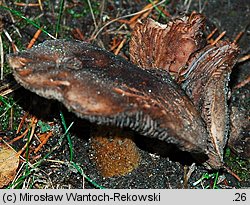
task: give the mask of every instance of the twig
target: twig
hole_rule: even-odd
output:
[[[224,166],[224,167],[228,173],[235,177],[238,181],[242,181],[240,177],[235,173],[228,168],[229,167]]]
[[[250,75],[248,78],[242,81],[235,86],[234,87],[233,89],[236,90],[234,89],[238,89],[242,87],[243,87],[250,82]]]
[[[40,35],[42,31],[42,26],[41,28],[37,30],[30,42],[27,47],[27,49],[30,49],[34,44]]]
[[[115,55],[119,55],[118,54],[126,41],[126,38],[124,38],[119,45],[114,53]]]
[[[36,125],[37,121],[37,118],[36,117],[32,117],[31,126],[31,130],[29,138],[27,142],[24,146],[23,148],[22,146],[22,149],[18,151],[18,154],[21,155],[21,154],[26,148],[28,146],[34,135]]]
[[[129,20],[121,19],[120,19],[116,21],[120,22],[118,23],[129,24]]]
[[[13,50],[14,52],[18,52],[19,50],[14,43],[8,32],[4,29],[3,30],[3,31],[5,35],[12,45]]]
[[[147,11],[145,10],[149,11],[152,10],[155,6],[155,4],[153,4],[157,1],[153,1],[155,2],[152,2],[146,5],[142,10],[143,11],[145,11],[143,12],[138,14],[134,16],[129,20],[128,24],[130,25],[134,23],[143,13]],[[147,10],[148,8],[149,10]]]
[[[196,168],[195,163],[191,163],[193,164],[189,167],[189,171],[187,166],[184,167],[184,180],[183,184],[185,184],[183,186],[186,190],[188,187],[188,182],[191,176],[195,169]]]
[[[13,105],[10,109],[10,113],[9,122],[9,129],[12,130],[13,128],[13,120],[14,110]]]
[[[237,43],[242,36],[243,36],[244,32],[245,31],[242,31],[238,33],[233,42],[233,43]]]
[[[249,27],[250,25],[250,23],[248,23],[243,30],[238,33],[233,42],[236,43],[237,43],[244,34]]]
[[[90,39],[92,40],[96,39],[99,34],[101,33],[104,28],[113,23],[121,19],[131,17],[137,15],[141,13],[143,13],[153,8],[154,6],[151,7],[147,9],[143,10],[142,10],[138,12],[131,14],[125,15],[114,19],[110,21],[100,28],[97,32],[97,33],[92,35]],[[154,5],[157,6],[164,3],[166,1],[164,0],[156,4]]]
[[[3,76],[4,66],[3,67],[4,61],[4,57],[3,44],[1,34],[0,32],[0,62],[1,66],[0,70],[1,68],[0,80],[3,80]]]
[[[211,45],[215,45],[226,33],[226,31],[223,31],[211,44]]]
[[[162,6],[157,8],[167,17],[171,17],[171,15],[166,9],[165,10]]]
[[[206,40],[208,41],[215,33],[218,29],[216,28],[207,36]]]
[[[27,111],[22,118],[18,126],[16,133],[17,134],[20,132],[22,127],[24,123],[26,118],[27,118],[28,114]]]
[[[187,3],[186,0],[184,4],[186,5],[186,9],[185,13],[188,13],[192,0],[189,0]]]
[[[92,6],[90,2],[90,0],[87,0],[90,10],[93,21],[94,22],[95,30],[99,29],[98,28],[95,17],[93,11]]]
[[[203,9],[204,11],[206,4],[209,2],[205,1],[204,1],[203,6],[201,6],[201,0],[199,0],[199,13],[203,13]]]
[[[75,38],[82,41],[84,40],[84,36],[80,29],[78,28],[76,28],[72,30],[72,34],[74,37]]]
[[[40,6],[40,10],[43,11],[43,6],[41,0],[38,0],[39,6]]]
[[[18,6],[29,7],[36,7],[40,6],[39,3],[26,3],[18,2],[14,2],[14,4]]]
[[[247,55],[246,55],[238,59],[237,63],[241,63],[250,59],[250,54],[249,54]]]
[[[34,151],[34,153],[37,153],[43,146],[43,144],[44,146],[52,135],[53,133],[51,130],[48,134],[47,132],[46,135],[42,141],[39,145]]]
[[[18,89],[21,87],[19,84],[16,84],[11,87],[6,88],[8,89],[2,91],[2,89],[0,89],[0,96],[4,96],[9,94]]]
[[[113,38],[111,49],[110,47],[109,51],[113,51],[116,47],[117,49],[117,47],[121,42],[122,41],[117,41],[116,37]]]
[[[140,15],[140,18],[141,20],[147,18],[152,11],[152,10],[153,9],[149,10]],[[129,24],[130,28],[133,29],[135,25],[137,22],[138,21],[134,21],[130,23]]]
[[[30,128],[29,126],[27,129],[26,127],[26,129],[20,136],[16,137],[12,140],[8,143],[11,144],[15,142],[16,141],[17,141],[25,136],[28,132]]]

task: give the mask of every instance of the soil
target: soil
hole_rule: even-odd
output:
[[[54,135],[36,156],[31,153],[29,162],[33,163],[56,147],[47,160],[44,160],[38,168],[32,171],[31,175],[26,178],[30,179],[35,176],[32,187],[37,188],[100,188],[100,186],[104,188],[177,188],[250,188],[249,174],[240,182],[224,170],[216,171],[207,171],[202,165],[196,164],[188,182],[184,182],[184,173],[193,167],[194,160],[190,154],[173,150],[167,151],[165,144],[156,140],[151,140],[136,134],[135,141],[140,150],[141,159],[139,167],[125,176],[119,177],[103,178],[91,159],[91,150],[89,142],[89,133],[96,125],[80,119],[68,111],[59,103],[43,99],[24,89],[20,88],[11,94],[17,102],[20,110],[20,116],[15,119],[18,123],[26,111],[46,123],[50,123]],[[203,13],[207,18],[207,24],[206,33],[210,33],[215,28],[219,29],[214,38],[220,33],[226,31],[225,39],[233,40],[239,32],[245,31],[238,43],[241,50],[240,57],[250,53],[250,48],[250,1],[240,0],[217,0],[207,1],[201,0],[190,1],[190,5],[184,5],[185,1],[175,0],[165,4],[166,10],[173,16],[185,13],[189,13],[194,10]],[[121,40],[129,37],[131,30],[126,24],[115,22],[104,28],[96,38],[92,39],[95,28],[87,3],[77,1],[66,1],[62,17],[62,23],[59,38],[80,38],[79,35],[72,34],[72,28],[79,28],[84,35],[83,39],[109,50],[113,39]],[[99,30],[104,23],[99,18],[106,19],[119,17],[139,11],[149,2],[144,0],[130,1],[91,1]],[[0,13],[3,17],[4,29],[11,33],[20,50],[24,48],[30,40],[37,29],[15,17],[17,21],[13,23],[7,11],[0,9]],[[58,146],[57,144],[64,132],[59,114],[61,109],[64,114],[67,124],[74,123],[70,133],[73,145],[73,161],[79,166],[88,178],[84,178],[71,163],[69,147],[66,139]],[[55,25],[57,20],[56,12],[60,9],[60,1],[45,1],[43,16],[39,20],[46,25],[45,29],[49,29],[50,25]],[[231,89],[250,76],[250,60],[236,65],[231,76],[230,85]],[[7,6],[19,11],[29,18],[39,17],[42,11],[37,7],[21,7],[16,5],[11,1],[6,1]],[[15,128],[1,131],[3,139],[7,141],[15,137]],[[250,110],[250,100],[245,98],[239,98],[239,107],[245,106],[243,110]],[[249,86],[244,86],[237,91],[232,92],[232,98],[242,92],[245,96],[249,96]],[[119,54],[128,59],[128,39]],[[237,158],[247,165],[243,168],[249,170],[249,159],[242,159],[230,152],[230,158]],[[48,35],[42,33],[35,43],[42,42],[46,39],[50,39]],[[0,86],[14,81],[9,73]],[[26,143],[22,141],[13,145],[17,151]],[[160,15],[154,9],[150,15],[155,18]],[[250,137],[250,129],[246,128],[244,136]],[[18,28],[22,36],[18,37],[14,25]],[[167,22],[166,18],[158,17],[159,22]],[[38,142],[34,141],[31,148],[37,146]],[[37,127],[36,133],[41,132],[41,127]],[[215,181],[217,173],[220,181]],[[230,163],[231,169],[235,165]],[[83,13],[81,8],[86,8]],[[233,170],[238,174],[238,170]],[[2,39],[7,42],[6,38]]]

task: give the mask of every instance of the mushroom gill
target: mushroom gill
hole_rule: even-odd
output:
[[[190,16],[179,17],[169,21],[167,24],[161,24],[151,19],[147,19],[144,23],[138,22],[133,30],[131,39],[130,44],[130,57],[132,62],[140,67],[147,69],[153,68],[157,68],[166,70],[173,74],[177,74],[183,69],[191,54],[195,52],[199,49],[203,47],[204,43],[203,33],[204,27],[204,16],[198,13],[193,12]]]

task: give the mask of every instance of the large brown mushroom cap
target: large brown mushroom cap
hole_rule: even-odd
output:
[[[170,143],[174,143],[181,149],[186,151],[202,153],[207,153],[207,133],[201,117],[190,100],[175,82],[171,78],[165,71],[146,70],[140,69],[136,66],[102,49],[93,46],[84,42],[60,40],[47,41],[29,50],[10,55],[8,59],[16,80],[26,88],[46,98],[56,99],[63,103],[66,107],[80,117],[101,124],[114,125],[120,127],[128,127],[146,136],[160,139]]]

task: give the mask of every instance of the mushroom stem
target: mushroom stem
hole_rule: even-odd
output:
[[[131,172],[138,167],[140,160],[140,156],[139,151],[133,139],[133,132],[128,130],[124,130],[119,128],[114,127],[102,126],[97,126],[91,133],[91,141],[90,139],[91,147],[91,151],[92,159],[95,163],[100,172],[103,177],[107,177],[122,176],[127,174]]]

